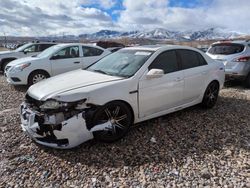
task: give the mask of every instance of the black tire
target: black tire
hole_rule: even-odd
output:
[[[250,88],[250,73],[249,73],[245,81],[245,84],[247,88]]]
[[[35,71],[30,74],[28,78],[28,85],[32,85],[42,80],[50,77],[48,73],[44,71],[40,70],[36,71]]]
[[[107,142],[113,142],[118,140],[125,136],[129,129],[133,121],[132,114],[131,110],[130,109],[127,105],[122,102],[116,101],[108,103],[99,109],[98,109],[94,115],[93,120],[93,124],[95,125],[99,125],[108,122],[110,122],[112,126],[106,130],[96,131],[93,132],[94,136],[98,141]]]
[[[202,103],[202,107],[206,108],[210,108],[214,107],[217,101],[219,93],[219,83],[215,81],[214,81],[210,83],[207,88],[204,94],[203,99],[201,105]]]

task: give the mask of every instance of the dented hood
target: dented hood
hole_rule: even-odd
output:
[[[112,76],[107,75],[103,74],[79,69],[80,70],[73,71],[66,73],[47,79],[36,84],[30,87],[28,91],[29,96],[30,96],[38,100],[47,100],[48,98],[52,98],[57,95],[64,92],[71,91],[71,90],[90,86],[98,84],[100,84],[112,81],[119,80],[123,79],[123,78]]]

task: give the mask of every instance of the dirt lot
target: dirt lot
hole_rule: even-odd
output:
[[[9,49],[3,48],[5,47],[0,47],[0,51],[4,51]]]
[[[181,187],[186,186],[201,187],[205,186],[220,187],[250,187],[250,90],[244,89],[236,83],[232,83],[221,91],[219,100],[215,108],[208,110],[204,110],[197,106],[153,120],[143,123],[132,129],[128,135],[122,140],[112,144],[106,144],[93,141],[83,144],[74,150],[58,150],[42,147],[35,144],[21,131],[18,113],[18,106],[22,102],[26,89],[25,87],[15,89],[7,84],[0,72],[0,130],[1,134],[0,141],[0,187],[121,187]]]

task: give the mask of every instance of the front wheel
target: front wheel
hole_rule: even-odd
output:
[[[213,108],[216,103],[218,98],[219,92],[219,84],[215,81],[214,81],[210,83],[207,88],[203,97],[202,103],[201,103],[203,107],[208,108]]]
[[[110,125],[108,126],[102,130],[97,131],[93,132],[95,138],[100,141],[105,142],[113,142],[120,139],[125,136],[125,135],[128,131],[131,125],[133,120],[132,118],[132,114],[128,106],[122,102],[117,101],[113,102],[112,102],[105,105],[99,109],[97,111],[94,116],[93,120],[93,124],[96,126],[101,125],[108,125],[106,124]]]
[[[45,79],[49,77],[49,75],[44,71],[35,71],[31,73],[28,79],[28,85],[32,85],[39,82],[40,81]]]

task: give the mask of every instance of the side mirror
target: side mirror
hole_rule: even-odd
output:
[[[59,55],[55,55],[51,57],[50,60],[53,60],[60,59],[60,56]]]
[[[164,71],[161,69],[153,69],[149,70],[149,71],[146,75],[147,80],[148,79],[159,78],[163,76],[164,76]]]
[[[23,53],[25,54],[29,53],[28,52],[24,50]]]

